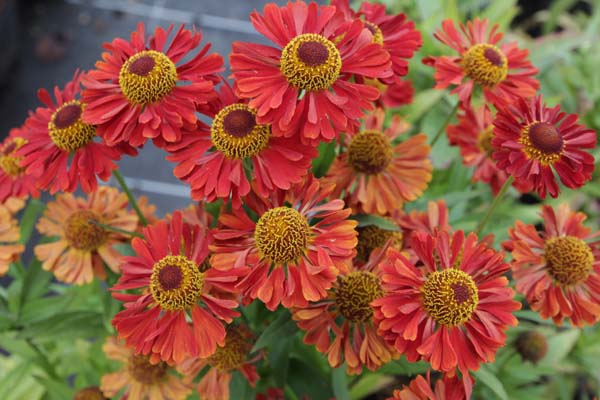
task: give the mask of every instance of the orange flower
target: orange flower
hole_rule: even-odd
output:
[[[463,376],[462,382],[456,375],[452,376],[445,374],[435,383],[435,387],[432,391],[430,372],[428,369],[425,379],[422,375],[419,375],[409,383],[409,387],[403,385],[403,389],[394,391],[393,397],[388,398],[387,400],[466,400],[470,398],[473,383],[472,378],[468,375]]]
[[[15,261],[18,257],[25,249],[23,245],[17,243],[20,237],[19,221],[13,215],[24,206],[24,202],[14,198],[9,198],[4,205],[0,204],[0,276],[3,276],[8,270],[11,262]]]
[[[357,134],[347,134],[344,147],[348,150],[337,157],[324,180],[336,184],[331,198],[341,198],[343,192],[348,192],[347,203],[354,208],[359,208],[368,214],[376,213],[382,215],[395,212],[401,208],[404,202],[417,199],[423,192],[431,179],[432,165],[429,156],[430,146],[426,144],[427,138],[424,134],[418,134],[396,145],[391,143],[408,130],[408,124],[401,121],[398,116],[394,117],[389,128],[382,132],[386,112],[382,109],[378,109],[365,120],[365,130]]]
[[[34,197],[39,197],[39,192],[36,186],[36,178],[32,175],[26,174],[25,167],[22,165],[23,157],[16,154],[28,141],[23,137],[24,131],[22,128],[14,128],[10,130],[9,136],[0,143],[0,204],[4,202],[12,196],[21,198],[25,198],[30,195]]]
[[[561,325],[565,318],[570,318],[573,325],[583,327],[586,323],[592,325],[600,319],[600,250],[596,238],[598,234],[590,234],[590,229],[582,225],[587,216],[580,212],[572,212],[567,204],[561,204],[556,212],[550,206],[544,205],[541,214],[543,218],[544,230],[538,233],[534,226],[517,221],[515,227],[509,230],[510,241],[503,243],[504,248],[512,252],[513,260],[511,264],[517,291],[524,294],[532,309],[539,312],[543,319],[552,318],[556,324]]]
[[[83,388],[77,391],[73,397],[73,400],[108,400],[103,394],[100,388],[96,386],[89,387]]]
[[[55,201],[49,203],[43,217],[38,221],[37,228],[42,235],[60,238],[56,242],[37,245],[34,249],[35,256],[42,262],[43,269],[52,271],[58,280],[68,283],[83,284],[90,283],[95,276],[105,280],[106,274],[103,262],[114,272],[118,274],[121,255],[114,247],[115,244],[127,242],[129,238],[123,234],[107,230],[93,223],[96,222],[128,231],[135,231],[138,221],[137,216],[126,208],[128,201],[127,197],[116,189],[102,186],[85,198],[75,197],[71,194],[58,195]]]
[[[449,215],[448,208],[444,200],[439,200],[435,202],[431,201],[428,204],[427,211],[420,211],[414,210],[409,213],[400,212],[396,214],[394,218],[402,228],[404,236],[405,243],[409,244],[412,234],[419,231],[426,232],[432,235],[438,230],[444,230],[449,232],[453,232],[453,228],[449,225]]]
[[[123,368],[116,372],[104,375],[101,380],[101,389],[105,396],[112,398],[122,391],[121,400],[145,400],[150,399],[173,400],[184,400],[191,393],[191,388],[182,382],[180,377],[176,376],[172,368],[162,361],[155,364],[151,364],[148,357],[134,354],[133,349],[126,347],[114,337],[108,337],[103,347],[103,351],[109,359],[123,362]]]

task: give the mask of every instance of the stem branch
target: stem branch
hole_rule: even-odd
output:
[[[458,109],[460,102],[460,101],[456,103],[448,116],[433,138],[430,145],[432,148],[445,130],[448,124],[453,117],[456,113]]]
[[[145,226],[148,224],[146,219],[142,213],[138,205],[136,200],[131,191],[125,182],[123,177],[117,169],[113,170],[113,175],[127,196],[132,207],[135,211],[139,219],[143,226]]]
[[[485,226],[493,213],[495,209],[500,202],[506,192],[511,185],[513,181],[513,177],[511,174],[508,178],[503,185],[497,195],[494,199],[491,205],[488,209],[486,214],[476,227],[475,232],[478,236],[482,230]]]

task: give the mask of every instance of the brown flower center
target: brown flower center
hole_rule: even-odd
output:
[[[355,271],[343,277],[338,277],[338,285],[335,291],[335,301],[341,315],[348,320],[356,323],[361,322],[365,322],[371,319],[373,312],[370,303],[384,294],[379,277],[372,273],[367,271]]]
[[[154,299],[163,310],[176,311],[184,310],[195,304],[202,294],[204,283],[204,275],[195,263],[184,256],[178,255],[168,255],[153,265],[150,283],[150,291]]]
[[[144,50],[132,56],[124,62],[119,73],[119,84],[124,95],[131,103],[143,105],[147,105],[157,102],[170,93],[175,86],[178,78],[176,66],[172,60],[163,53],[153,50]]]
[[[20,164],[23,158],[15,155],[15,152],[28,142],[27,140],[20,137],[8,138],[3,147],[0,148],[0,167],[4,172],[7,175],[13,178],[17,177],[23,174],[25,168],[21,167]]]
[[[375,175],[385,170],[393,156],[393,150],[389,139],[381,132],[372,130],[364,131],[353,137],[348,149],[348,161],[350,165],[356,172],[371,175]]]
[[[374,225],[365,226],[357,228],[358,232],[357,257],[358,261],[368,261],[368,260],[372,251],[378,248],[382,248],[388,240],[392,239],[391,247],[401,251],[403,244],[403,237],[402,232],[386,230]]]
[[[480,133],[477,139],[477,147],[484,153],[489,157],[493,151],[492,141],[494,137],[493,132],[493,125],[489,125],[485,130]]]
[[[561,151],[563,144],[563,139],[557,128],[548,123],[542,122],[538,122],[529,126],[528,133],[531,145],[543,153],[548,154],[553,154],[558,153]]]
[[[211,138],[216,149],[230,159],[242,159],[255,156],[267,147],[271,134],[270,125],[258,125],[255,119],[256,111],[250,108],[245,104],[238,103],[229,105],[219,111],[219,112],[214,118],[211,127]]]
[[[485,87],[492,87],[501,82],[506,78],[508,70],[508,65],[506,57],[497,46],[489,44],[476,44],[469,49],[463,56],[462,63],[463,68],[466,74],[477,83]]]
[[[150,385],[162,381],[166,376],[168,365],[162,361],[157,364],[152,364],[147,356],[139,355],[131,355],[128,361],[128,370],[131,377],[137,381],[146,385]]]
[[[523,359],[535,363],[539,362],[547,353],[548,345],[546,337],[538,331],[526,331],[519,335],[516,341],[516,346],[517,350]]]
[[[590,247],[581,239],[573,236],[554,237],[545,242],[545,250],[544,257],[546,261],[549,275],[561,286],[570,286],[578,284],[586,280],[593,268],[594,257]]]
[[[96,127],[85,123],[81,120],[81,116],[84,106],[79,100],[72,100],[64,104],[54,112],[48,124],[48,129],[49,135],[53,143],[60,149],[64,151],[71,152],[84,147],[93,140],[96,134]]]
[[[261,258],[265,259],[278,266],[293,262],[306,253],[309,244],[312,238],[311,230],[307,220],[297,210],[286,207],[277,207],[267,211],[261,216],[256,224],[254,235],[257,248]]]
[[[241,368],[251,348],[251,346],[246,337],[235,327],[231,327],[227,330],[227,334],[225,340],[225,345],[222,347],[218,347],[215,353],[208,358],[208,364],[222,371],[229,371]]]
[[[76,249],[86,251],[94,251],[104,244],[108,237],[108,232],[93,222],[103,223],[101,217],[89,210],[80,210],[70,215],[65,222],[63,229],[66,238],[70,246]]]
[[[99,387],[95,386],[84,388],[76,392],[72,400],[108,400],[103,394]]]
[[[467,322],[471,317],[478,303],[478,290],[476,285],[471,276],[460,270],[452,268],[440,271],[436,271],[429,274],[425,283],[421,289],[423,306],[429,316],[435,320],[439,324],[449,327],[453,327]]]
[[[320,35],[312,33],[302,34],[297,36],[288,43],[282,51],[280,62],[280,70],[290,84],[297,88],[309,91],[316,91],[329,88],[337,79],[341,71],[342,61],[339,51],[333,42]]]

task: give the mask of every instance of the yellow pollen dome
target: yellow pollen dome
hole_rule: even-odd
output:
[[[101,218],[91,211],[86,210],[82,210],[74,213],[67,218],[63,227],[65,236],[71,247],[80,250],[87,251],[91,251],[95,250],[103,244],[108,237],[108,233],[102,227],[95,225],[92,221],[102,223]]]
[[[143,105],[151,104],[160,100],[165,96],[169,94],[175,86],[178,78],[176,67],[172,60],[163,53],[153,50],[146,50],[135,54],[125,61],[119,73],[119,84],[124,95],[131,103]]]
[[[227,331],[225,341],[225,345],[222,347],[218,347],[215,353],[208,358],[208,363],[213,367],[225,372],[241,368],[251,347],[248,342],[245,336],[241,333],[237,327],[230,327]]]
[[[230,159],[242,159],[255,156],[267,147],[271,132],[269,125],[260,125],[255,122],[256,111],[250,108],[245,104],[238,103],[229,105],[222,109],[214,118],[211,127],[211,139],[216,149]]]
[[[99,387],[88,387],[79,390],[74,394],[73,400],[108,400],[103,394]]]
[[[277,207],[267,211],[261,216],[256,225],[254,235],[255,242],[261,258],[265,259],[274,264],[279,265],[295,262],[300,257],[305,254],[312,239],[312,235],[310,227],[307,220],[297,210],[287,207]]]
[[[461,270],[451,268],[440,271],[436,271],[429,274],[426,281],[421,290],[423,306],[428,315],[438,323],[447,327],[453,327],[467,322],[471,317],[478,303],[478,290],[476,285],[471,276]]]
[[[348,149],[348,163],[356,172],[374,175],[384,171],[390,162],[393,156],[393,150],[389,139],[381,132],[373,130],[364,131],[353,137]]]
[[[477,83],[485,87],[492,87],[501,82],[506,78],[508,71],[508,63],[506,57],[498,47],[490,44],[476,44],[469,49],[463,56],[462,65],[466,74]]]
[[[154,299],[163,310],[176,311],[184,310],[195,304],[202,294],[204,283],[204,275],[195,263],[184,256],[178,255],[168,255],[153,265],[150,283],[150,291]]]
[[[477,147],[484,153],[490,156],[493,151],[492,141],[494,136],[493,133],[493,125],[489,125],[485,130],[480,133],[477,139]]]
[[[370,303],[376,299],[382,297],[384,293],[382,288],[380,279],[373,273],[366,271],[356,271],[338,279],[338,285],[335,291],[335,301],[341,315],[348,320],[356,323],[361,322],[365,322],[371,319],[373,312]]]
[[[53,143],[60,149],[64,151],[71,152],[86,146],[96,136],[96,130],[95,126],[84,123],[81,118],[84,107],[82,103],[77,100],[72,100],[64,104],[55,111],[48,124],[48,132]]]
[[[524,146],[523,150],[528,157],[537,160],[546,166],[559,160],[561,156],[564,143],[562,136],[556,127],[551,124],[544,122],[533,122],[522,129],[521,135],[519,140]]]
[[[152,364],[147,356],[139,355],[131,355],[128,361],[128,370],[130,375],[137,381],[144,384],[149,385],[159,382],[165,378],[168,367],[166,363],[161,361],[156,364]]]
[[[357,228],[358,234],[357,255],[357,259],[361,261],[368,261],[370,254],[374,249],[383,247],[390,238],[391,240],[391,247],[398,250],[401,250],[403,245],[403,237],[402,232],[383,229],[374,225],[369,225]]]
[[[571,236],[551,238],[545,242],[545,252],[544,257],[546,261],[549,275],[561,286],[569,286],[578,284],[586,280],[593,268],[594,257],[590,248],[582,239]]]
[[[379,26],[369,21],[364,21],[365,27],[366,28],[372,33],[372,43],[383,45],[384,37],[383,39],[383,34]]]
[[[9,139],[5,145],[0,149],[0,168],[9,176],[14,178],[23,174],[25,168],[21,167],[20,163],[23,157],[16,156],[15,152],[20,149],[23,145],[27,143],[27,140],[20,137],[15,137],[14,139]]]
[[[337,79],[341,71],[342,61],[340,54],[334,43],[319,34],[309,33],[297,36],[288,43],[282,51],[280,62],[280,70],[290,84],[297,88],[309,91],[317,91],[329,88]]]

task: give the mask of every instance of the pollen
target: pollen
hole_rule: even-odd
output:
[[[490,44],[476,44],[466,51],[462,59],[462,66],[466,74],[477,83],[485,87],[492,87],[501,82],[506,78],[508,71],[508,63],[506,57],[498,47]]]
[[[256,123],[256,111],[250,108],[245,104],[238,103],[229,105],[219,111],[213,120],[211,127],[211,139],[216,149],[230,159],[242,159],[255,156],[268,146],[269,139],[271,135],[271,130],[269,125],[261,125]]]
[[[75,212],[68,217],[63,227],[65,236],[70,246],[76,249],[84,251],[94,251],[104,244],[108,237],[108,232],[93,222],[102,222],[102,218],[90,210],[81,210]]]
[[[93,387],[88,387],[78,390],[73,397],[73,400],[108,400],[103,394],[99,387],[95,386],[91,386]]]
[[[297,210],[286,207],[276,207],[265,212],[258,221],[255,228],[254,237],[258,251],[261,257],[278,266],[297,261],[301,256],[305,254],[312,239],[312,235],[310,227],[307,220]]]
[[[485,154],[489,157],[493,151],[492,141],[494,136],[493,135],[493,125],[490,125],[485,129],[478,135],[477,142],[477,146],[480,151]]]
[[[162,309],[170,311],[179,311],[184,310],[194,305],[201,296],[204,284],[204,275],[196,264],[184,256],[178,255],[168,255],[153,265],[150,283],[150,291],[154,299]]]
[[[172,60],[163,53],[153,50],[144,50],[130,57],[123,65],[119,73],[119,84],[125,97],[133,104],[146,105],[157,102],[170,93],[175,86],[178,78],[176,66]]]
[[[161,361],[156,364],[152,364],[147,356],[139,355],[131,355],[128,361],[128,371],[132,378],[142,384],[149,385],[157,383],[163,380],[166,376],[168,367],[166,363]]]
[[[227,329],[227,333],[225,339],[225,345],[222,347],[218,347],[214,354],[208,358],[208,364],[213,367],[225,372],[240,369],[243,365],[251,347],[246,337],[240,329],[240,327],[232,326]]]
[[[308,91],[317,91],[329,88],[337,79],[341,71],[342,61],[340,53],[335,44],[319,34],[309,33],[299,35],[292,39],[284,48],[280,60],[280,70],[290,84],[296,88]]]
[[[73,100],[65,103],[54,112],[48,124],[48,129],[49,135],[53,143],[60,149],[67,152],[72,152],[86,146],[96,136],[96,130],[95,126],[84,123],[81,118],[84,106],[79,100]]]
[[[426,281],[421,289],[423,307],[429,316],[441,325],[448,327],[453,327],[469,321],[478,303],[478,290],[476,285],[471,276],[459,269],[450,268],[440,271],[436,271],[428,275]]]
[[[552,164],[560,159],[562,155],[563,144],[564,144],[562,136],[555,126],[545,122],[533,122],[522,129],[521,135],[519,141],[524,146],[523,150],[529,158],[537,160],[544,165]]]
[[[349,164],[356,172],[371,175],[375,175],[384,171],[390,162],[393,156],[393,150],[389,139],[381,132],[373,130],[364,131],[353,137],[348,149],[348,154],[347,159]]]
[[[547,270],[550,276],[554,279],[556,283],[562,286],[570,286],[578,284],[586,280],[593,268],[594,257],[590,248],[582,239],[572,236],[564,236],[550,239],[545,242],[545,251],[544,255],[547,265]]]
[[[7,175],[14,178],[22,175],[25,169],[20,164],[23,157],[18,156],[15,154],[21,147],[27,143],[26,139],[19,137],[15,137],[8,140],[0,149],[0,167],[4,172]]]
[[[354,271],[343,277],[338,277],[338,282],[337,287],[334,291],[335,302],[341,315],[348,320],[356,323],[369,321],[373,315],[373,311],[370,305],[371,302],[383,296],[384,294],[379,277],[371,272],[365,271]]]
[[[384,40],[382,31],[381,30],[378,25],[375,24],[369,21],[364,21],[365,27],[366,28],[371,32],[372,36],[372,43],[383,45]]]
[[[403,237],[402,232],[383,229],[374,225],[369,225],[367,226],[357,228],[358,232],[357,257],[358,260],[363,262],[368,261],[372,251],[378,248],[382,248],[391,238],[391,247],[401,251],[403,244]]]

